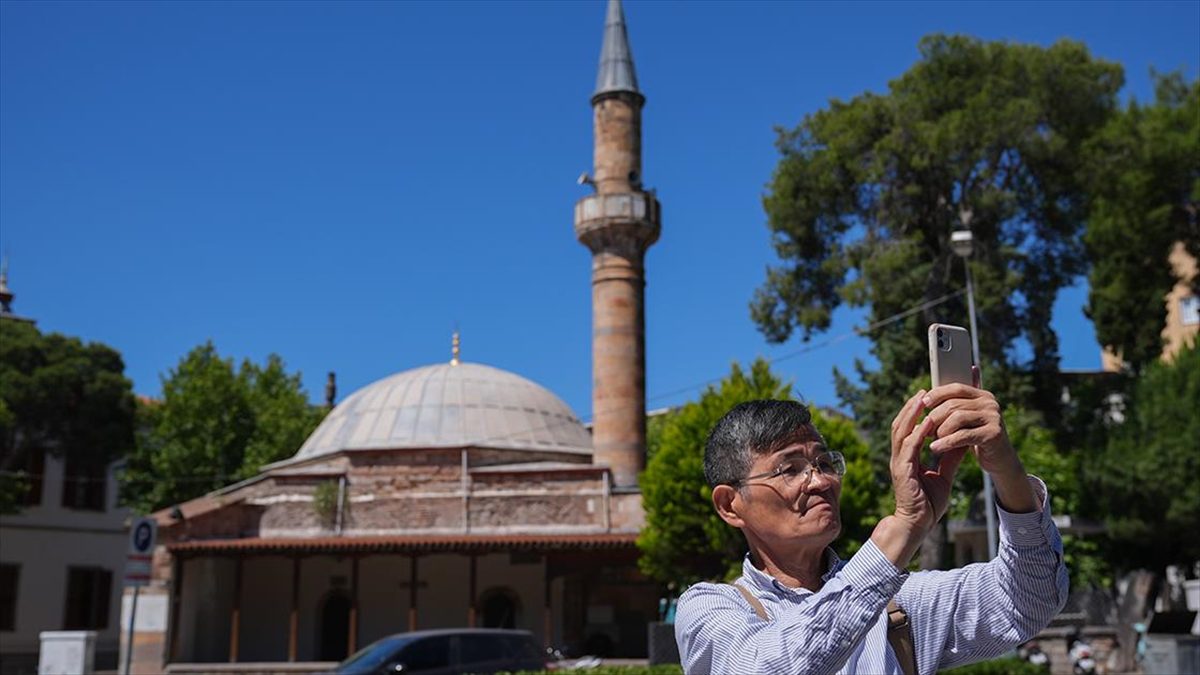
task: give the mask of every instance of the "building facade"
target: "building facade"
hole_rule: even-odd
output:
[[[256,477],[157,514],[161,544],[155,558],[156,584],[142,594],[161,616],[144,618],[162,628],[155,632],[139,621],[135,655],[139,672],[154,672],[167,663],[274,661],[336,661],[377,638],[407,630],[469,626],[526,628],[547,644],[612,656],[644,656],[647,624],[655,618],[659,588],[637,573],[635,539],[644,521],[639,492],[614,490],[610,467],[592,462],[591,438],[582,424],[555,395],[517,374],[458,360],[398,373],[355,392],[332,411],[293,458],[267,467]]]
[[[1161,334],[1163,341],[1162,360],[1169,361],[1182,349],[1187,345],[1195,343],[1200,332],[1200,296],[1193,291],[1197,275],[1197,260],[1189,254],[1182,242],[1176,242],[1169,255],[1168,261],[1178,281],[1164,299],[1166,310],[1166,318]],[[1102,353],[1102,369],[1111,372],[1119,372],[1125,366],[1120,356],[1105,348]]]
[[[0,516],[0,673],[36,673],[41,631],[96,630],[96,662],[98,669],[117,666],[121,588],[128,536],[127,525],[129,510],[117,506],[116,464],[95,471],[74,466],[45,452],[32,459],[28,472],[30,487],[25,504],[19,514]]]

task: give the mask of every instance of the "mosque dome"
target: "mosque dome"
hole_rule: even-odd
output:
[[[474,447],[555,452],[588,455],[592,453],[591,436],[567,405],[549,390],[519,375],[486,365],[455,361],[399,372],[359,389],[334,408],[301,447],[291,462],[344,451],[419,448]]]

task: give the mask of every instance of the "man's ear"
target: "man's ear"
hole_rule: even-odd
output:
[[[738,513],[742,505],[743,497],[737,489],[728,485],[717,485],[712,492],[712,501],[719,516],[727,523],[736,528],[744,527],[744,521]]]

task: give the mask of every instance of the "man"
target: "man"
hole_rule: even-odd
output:
[[[840,533],[839,498],[845,464],[836,448],[827,448],[806,407],[793,401],[758,401],[737,405],[716,424],[707,441],[704,470],[719,517],[742,531],[750,548],[737,585],[697,583],[679,599],[675,633],[686,673],[901,673],[905,670],[889,643],[886,606],[892,598],[908,615],[919,674],[998,656],[1033,637],[1065,604],[1068,587],[1060,537],[1051,519],[1045,484],[1027,475],[1007,436],[998,404],[991,392],[957,383],[918,392],[904,405],[892,424],[890,469],[896,505],[894,513],[878,523],[868,541],[847,561],[840,561],[829,547]],[[995,560],[949,571],[904,571],[923,539],[946,512],[955,471],[969,451],[994,480],[1000,517],[1000,547]],[[927,438],[935,438],[929,449],[940,458],[937,469],[923,467],[919,456]]]

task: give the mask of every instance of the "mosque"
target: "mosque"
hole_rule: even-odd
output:
[[[596,89],[591,101],[594,115],[594,171],[582,179],[594,190],[575,205],[574,232],[592,254],[593,324],[593,426],[589,430],[556,394],[515,373],[461,360],[456,335],[451,360],[390,375],[354,392],[336,405],[292,458],[266,466],[258,476],[154,514],[160,528],[151,584],[141,595],[133,644],[136,672],[187,671],[186,664],[336,661],[384,635],[410,630],[446,627],[512,627],[530,630],[546,645],[571,645],[585,652],[616,657],[646,656],[648,623],[656,619],[660,587],[638,573],[635,539],[645,520],[636,477],[645,464],[644,254],[660,234],[660,207],[654,193],[641,185],[641,111],[645,100],[638,87],[620,1],[609,0]]]

